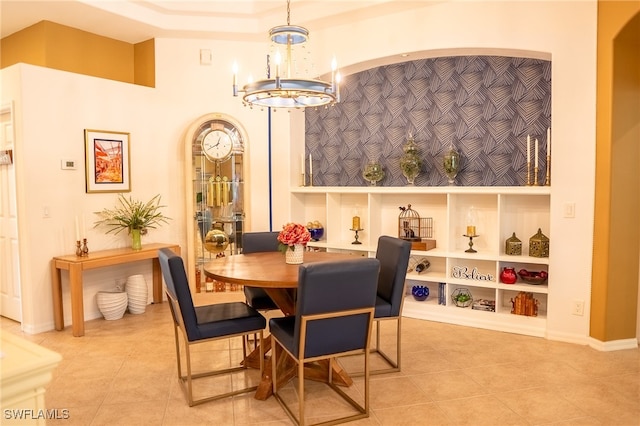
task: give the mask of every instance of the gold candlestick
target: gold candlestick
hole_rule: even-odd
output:
[[[360,228],[353,228],[349,230],[356,232],[355,233],[355,240],[350,244],[354,244],[359,245],[363,243],[358,240],[359,239],[358,232],[364,230]]]
[[[531,178],[531,163],[529,160],[527,163],[527,171],[526,186],[530,186],[532,185]]]
[[[306,175],[303,171],[303,173],[301,173],[301,181],[300,186],[304,187],[305,185],[306,187]]]
[[[550,186],[550,156],[551,155],[547,154],[546,159],[546,167],[545,186]]]
[[[533,184],[534,186],[538,186],[539,183],[538,178],[539,169],[538,167],[534,167],[534,180]]]
[[[313,173],[310,173],[309,176],[309,186],[311,186],[312,188],[313,184]]]

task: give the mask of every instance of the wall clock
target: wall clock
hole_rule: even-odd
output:
[[[231,123],[222,119],[212,120],[209,125],[204,127],[199,135],[201,139],[202,148],[202,152],[208,160],[216,162],[221,162],[230,158],[233,152],[233,148],[238,142],[238,129]]]

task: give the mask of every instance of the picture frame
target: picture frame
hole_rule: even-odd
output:
[[[130,133],[102,130],[84,129],[85,143],[86,193],[102,193],[131,192],[130,167]]]

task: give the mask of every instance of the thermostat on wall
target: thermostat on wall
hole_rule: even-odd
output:
[[[66,170],[75,170],[76,168],[76,164],[74,160],[64,159],[62,159],[61,162],[61,169]]]

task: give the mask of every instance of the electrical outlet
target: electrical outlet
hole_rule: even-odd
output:
[[[572,314],[575,315],[580,316],[584,315],[584,301],[582,300],[573,300],[572,305]]]

